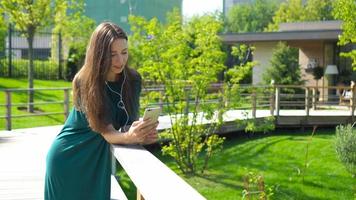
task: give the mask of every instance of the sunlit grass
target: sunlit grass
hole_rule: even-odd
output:
[[[304,169],[306,147],[310,137],[311,131],[304,134],[292,131],[285,131],[271,135],[266,135],[262,137],[254,137],[249,139],[246,137],[231,137],[225,142],[223,151],[213,158],[210,163],[209,168],[204,175],[193,177],[184,177],[170,158],[162,156],[159,151],[155,154],[167,165],[182,177],[205,197],[210,200],[233,200],[242,199],[243,184],[244,186],[243,177],[249,172],[254,172],[263,176],[265,181],[266,187],[272,189],[273,194],[270,199],[328,199],[339,200],[353,199],[353,188],[356,181],[347,172],[344,167],[337,158],[334,143],[335,138],[333,130],[317,130],[315,135],[309,144],[308,167]],[[133,199],[135,195],[135,188],[121,169],[121,183],[125,191],[128,191],[129,199]],[[304,183],[302,182],[303,170],[304,172]]]
[[[27,117],[15,118],[12,119],[12,129],[33,127],[63,124],[65,119],[64,114],[55,114],[57,115]],[[11,96],[12,104],[17,104],[12,107],[11,112],[12,115],[27,115],[29,114],[26,109],[27,105],[26,104],[28,100],[27,94],[24,90],[19,92],[13,92]],[[39,91],[35,91],[34,96],[34,103],[48,102],[52,102],[63,101],[64,97],[64,93],[63,90],[43,90]],[[28,88],[28,84],[27,79],[18,79],[0,78],[0,89]],[[63,81],[34,80],[34,88],[64,88],[71,87],[71,82]],[[60,103],[55,104],[42,105],[35,105],[35,114],[60,112],[64,112],[64,105]],[[6,104],[5,92],[0,91],[0,105]],[[0,118],[0,130],[6,129],[6,121],[4,118]],[[6,106],[0,106],[0,115],[1,117],[6,115]]]

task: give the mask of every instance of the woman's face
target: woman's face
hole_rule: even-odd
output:
[[[128,58],[128,51],[127,40],[125,39],[116,39],[113,43],[111,47],[111,66],[107,76],[107,80],[112,81],[116,80],[118,77],[117,75],[122,72],[127,62]]]

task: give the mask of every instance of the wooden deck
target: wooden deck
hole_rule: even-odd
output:
[[[48,149],[53,139],[58,133],[61,127],[62,126],[53,126],[51,127],[35,128],[10,131],[0,131],[0,157],[1,161],[0,168],[0,200],[28,200],[43,199],[45,164],[45,157]]]
[[[11,131],[0,131],[0,157],[1,161],[0,166],[0,200],[28,200],[43,199],[45,164],[45,159],[48,149],[54,138],[58,133],[62,126],[53,126],[49,127],[44,127],[25,129],[19,129]],[[330,125],[351,122],[351,115],[349,110],[310,110],[307,118],[305,110],[281,110],[277,119],[277,126],[279,121],[280,125],[291,125],[300,126],[302,122],[310,122],[304,124],[313,124]],[[239,128],[235,125],[234,120],[239,119],[244,119],[246,115],[241,111],[229,111],[226,115],[226,128],[221,130],[228,132],[235,131]],[[169,117],[164,116],[160,118],[160,124],[158,129],[162,130],[170,127],[169,121]],[[256,118],[261,118],[271,116],[269,110],[256,110]],[[251,118],[253,113],[249,112],[246,117]]]

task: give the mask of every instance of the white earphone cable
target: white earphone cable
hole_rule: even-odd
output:
[[[105,83],[109,90],[115,94],[117,94],[119,97],[120,98],[118,104],[117,102],[117,107],[122,109],[122,111],[123,109],[126,115],[126,121],[123,127],[124,129],[124,131],[126,131],[125,128],[127,126],[129,119],[129,115],[125,107],[125,105],[122,97],[123,87],[125,83],[126,79],[126,70],[123,70],[124,75],[124,79],[122,84],[121,85],[121,89],[120,93],[119,93],[115,91],[108,85],[107,81],[105,81]]]

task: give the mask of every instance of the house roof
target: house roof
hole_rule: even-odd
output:
[[[317,22],[304,22],[288,23],[284,23],[280,24],[280,30],[277,32],[270,32],[248,33],[229,33],[220,35],[223,42],[228,44],[237,43],[249,43],[256,42],[279,41],[289,41],[312,40],[321,40],[338,41],[339,36],[342,32],[341,28],[341,21],[319,21]]]
[[[326,31],[294,31],[274,32],[252,33],[229,34],[225,34],[221,35],[222,41],[228,44],[245,42],[244,43],[258,42],[277,41],[286,41],[309,40],[326,40],[337,41],[340,34],[342,33],[341,30],[328,30]]]

